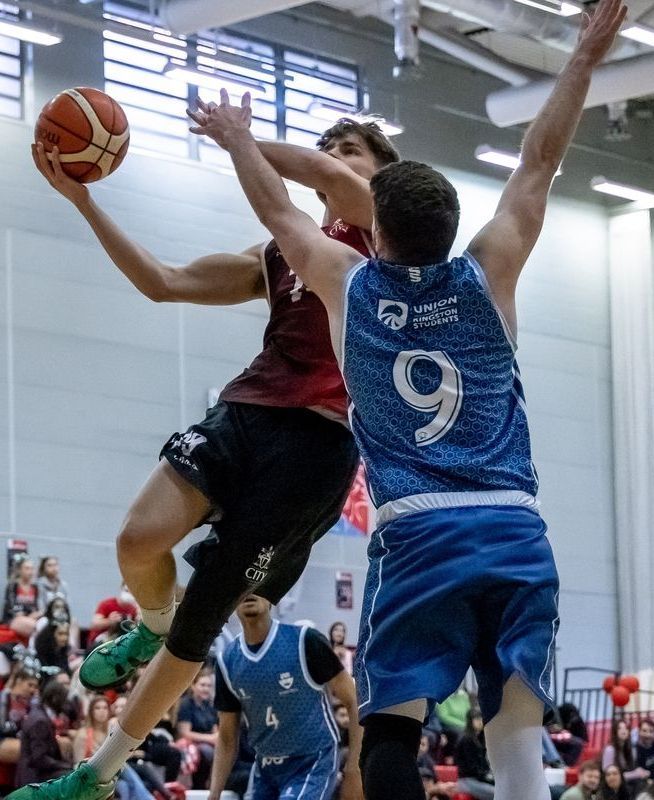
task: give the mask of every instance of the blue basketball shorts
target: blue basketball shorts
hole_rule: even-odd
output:
[[[479,685],[479,703],[486,723],[499,711],[504,683],[515,673],[547,705],[553,705],[551,673],[558,619],[558,577],[544,522],[535,511],[512,506],[435,509],[399,517],[374,532],[368,549],[369,567],[365,589],[355,669],[361,719],[393,705],[422,698],[440,703],[458,688],[471,665]]]
[[[257,757],[251,779],[252,789],[248,796],[253,800],[325,800],[330,800],[335,789],[338,772],[338,747],[332,746],[313,754],[280,758],[267,758]]]

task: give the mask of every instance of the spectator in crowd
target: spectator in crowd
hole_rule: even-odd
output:
[[[69,643],[72,649],[79,650],[79,628],[77,624],[73,619],[67,601],[62,597],[55,597],[46,605],[45,612],[37,622],[35,632],[36,635],[49,625],[57,623],[68,623],[70,632]]]
[[[573,735],[569,730],[565,729],[563,722],[559,714],[558,709],[550,709],[550,713],[546,714],[545,722],[547,731],[558,752],[560,760],[567,766],[572,766],[576,764],[580,757],[585,744],[585,739]]]
[[[36,636],[34,644],[37,657],[43,666],[56,667],[61,671],[72,675],[70,662],[71,654],[71,648],[69,643],[70,635],[70,626],[68,622],[48,624]]]
[[[641,767],[636,766],[629,727],[624,719],[617,719],[612,722],[610,743],[604,749],[602,756],[602,768],[605,773],[612,766],[616,766],[631,790],[630,795],[637,788],[643,780],[650,777],[649,771]]]
[[[57,738],[53,717],[61,713],[67,698],[67,689],[56,681],[50,680],[43,690],[39,704],[32,708],[23,721],[20,733],[21,746],[16,775],[16,786],[20,787],[29,783],[42,782],[58,777],[70,771],[73,767],[72,760],[63,757]]]
[[[205,789],[210,775],[218,729],[217,720],[217,713],[213,704],[213,678],[211,673],[201,671],[194,680],[191,687],[190,694],[181,701],[178,712],[177,725],[179,737],[194,744],[198,749],[200,756],[200,762],[192,778],[192,789]]]
[[[561,795],[561,800],[601,800],[600,789],[601,772],[599,764],[594,761],[587,761],[580,764],[578,783],[567,790]]]
[[[471,708],[471,701],[468,693],[461,686],[457,691],[437,706],[436,713],[441,726],[441,730],[447,740],[443,752],[445,756],[452,756],[457,744],[465,729],[467,716]]]
[[[486,753],[481,712],[476,709],[469,709],[466,715],[466,723],[463,734],[456,745],[455,756],[455,762],[459,770],[458,791],[470,795],[477,800],[493,800],[494,794],[494,781]]]
[[[111,710],[107,698],[102,695],[98,695],[91,698],[84,726],[77,731],[73,744],[73,752],[75,764],[92,756],[108,735]]]
[[[643,787],[640,792],[636,796],[636,800],[654,800],[654,781],[649,780],[644,783]]]
[[[636,744],[636,766],[640,767],[648,772],[647,778],[652,777],[652,772],[654,769],[654,720],[649,718],[645,718],[640,721],[638,732],[638,738]]]
[[[444,782],[436,780],[434,772],[425,767],[421,767],[419,771],[424,787],[426,800],[433,798],[442,799],[454,797],[457,790],[457,786],[455,782]]]
[[[568,731],[574,736],[586,742],[589,740],[587,728],[585,723],[577,707],[571,703],[563,703],[558,710],[561,723],[563,729]]]
[[[610,765],[604,768],[603,775],[600,787],[600,800],[630,800],[631,796],[621,770],[615,765]]]
[[[88,640],[88,644],[98,643],[104,639],[109,629],[118,625],[125,620],[135,621],[138,615],[138,610],[133,596],[127,587],[123,582],[119,596],[107,598],[99,602],[92,620]]]
[[[419,769],[424,768],[430,769],[433,775],[435,768],[435,762],[431,754],[431,752],[435,744],[432,732],[423,728],[419,748],[417,760]]]
[[[173,782],[177,780],[181,769],[183,755],[180,749],[174,746],[174,728],[169,714],[167,717],[161,720],[148,736],[142,746],[145,760],[157,766],[165,767],[165,782]]]
[[[53,600],[57,597],[68,600],[68,588],[67,584],[60,576],[60,567],[58,558],[54,556],[46,556],[41,559],[39,566],[37,582],[44,605],[48,605]]]
[[[39,677],[35,669],[17,662],[14,667],[5,687],[0,694],[0,763],[17,764],[20,753],[20,741],[18,737],[25,719],[33,706],[39,687]]]
[[[3,616],[3,623],[9,626],[11,630],[15,632],[20,639],[26,642],[34,632],[38,619],[42,616],[44,605],[41,600],[38,586],[34,579],[35,575],[34,563],[27,557],[17,558],[12,576],[6,586]]]
[[[328,638],[332,649],[339,659],[345,670],[352,675],[353,667],[353,654],[346,644],[346,638],[347,630],[344,622],[337,621],[330,626]]]

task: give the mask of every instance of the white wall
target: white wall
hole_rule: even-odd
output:
[[[118,580],[112,542],[128,503],[153,466],[163,440],[203,414],[207,388],[221,385],[238,372],[258,350],[267,313],[263,301],[234,308],[177,307],[148,303],[114,269],[75,210],[52,192],[33,168],[29,156],[30,126],[0,120],[0,385],[0,499],[0,531],[10,531],[12,520],[11,487],[15,484],[15,531],[29,538],[32,553],[58,552],[66,575],[73,584],[73,605],[84,623],[97,599],[114,591]],[[520,352],[543,504],[562,579],[559,665],[589,664],[612,667],[618,664],[613,520],[606,220],[601,209],[554,196],[543,235],[524,275],[519,292]],[[233,176],[188,162],[172,162],[133,153],[115,175],[92,189],[99,201],[133,237],[165,260],[178,264],[207,252],[239,250],[265,237],[244,202]],[[316,546],[296,615],[315,619],[322,626],[344,616],[354,639],[357,613],[336,611],[333,584],[337,568],[354,572],[355,601],[360,603],[365,565],[363,541],[329,537]],[[496,181],[447,169],[461,193],[463,214],[458,250],[492,213],[502,184]],[[318,208],[312,194],[298,190],[293,195],[308,208]],[[46,86],[79,83],[63,73],[57,82],[50,72]]]

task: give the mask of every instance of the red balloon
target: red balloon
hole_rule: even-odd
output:
[[[629,701],[630,697],[630,693],[628,689],[624,686],[618,685],[613,688],[611,692],[611,697],[614,705],[621,707],[625,706]]]
[[[640,688],[639,679],[634,675],[627,675],[621,677],[618,682],[618,685],[627,689],[631,693],[637,692]]]
[[[608,675],[604,680],[602,685],[604,690],[607,694],[610,694],[616,684],[616,680],[614,675]]]

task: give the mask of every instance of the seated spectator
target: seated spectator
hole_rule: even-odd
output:
[[[588,733],[586,725],[577,707],[571,703],[563,703],[558,710],[559,716],[563,729],[568,731],[574,736],[586,742],[589,741]]]
[[[600,800],[630,800],[631,795],[628,789],[622,773],[618,767],[614,765],[610,765],[604,769],[600,787]]]
[[[26,643],[34,632],[38,620],[42,615],[45,606],[41,601],[38,587],[34,579],[35,568],[33,562],[27,557],[17,558],[13,574],[6,587],[2,622],[16,633],[17,637]]]
[[[35,647],[36,636],[45,628],[49,625],[57,623],[65,623],[69,624],[69,643],[71,647],[71,652],[79,650],[80,637],[79,628],[76,622],[71,616],[70,610],[67,602],[64,598],[56,597],[46,605],[45,612],[37,622],[32,643]]]
[[[23,723],[35,701],[39,686],[39,677],[33,666],[26,666],[17,661],[4,689],[0,693],[0,762],[14,764],[18,762],[20,751],[20,742],[19,735]]]
[[[566,766],[572,766],[576,764],[580,757],[586,742],[581,738],[575,736],[569,731],[564,728],[562,721],[559,715],[558,709],[553,709],[550,716],[546,721],[546,728],[559,754],[560,758]]]
[[[638,729],[638,738],[636,744],[636,766],[640,767],[648,772],[647,778],[654,777],[652,773],[654,770],[654,720],[647,718],[643,718],[640,722]]]
[[[580,764],[578,783],[565,791],[561,796],[561,800],[600,800],[600,789],[601,771],[598,763],[594,761],[587,761]]]
[[[417,760],[419,769],[422,768],[426,768],[431,770],[432,774],[435,774],[435,762],[431,754],[434,743],[431,732],[425,729],[423,729],[420,742]]]
[[[654,781],[650,780],[647,780],[640,791],[636,796],[635,800],[654,800]]]
[[[73,744],[73,752],[75,764],[92,756],[108,736],[109,728],[109,721],[111,714],[109,702],[103,695],[97,695],[91,699],[86,717],[85,724],[77,730]]]
[[[345,625],[342,621],[337,621],[330,626],[328,638],[332,649],[341,662],[345,670],[348,674],[352,674],[353,668],[353,654],[346,644],[346,638],[347,630]]]
[[[20,733],[21,745],[16,774],[16,786],[20,787],[30,783],[43,782],[70,772],[73,766],[72,761],[63,757],[57,738],[55,726],[52,717],[62,712],[67,696],[66,688],[52,679],[43,690],[39,704],[30,711],[23,721]]]
[[[190,690],[190,694],[183,698],[179,706],[177,721],[178,736],[182,739],[195,745],[199,752],[200,760],[197,768],[192,777],[192,789],[205,789],[210,775],[218,729],[217,720],[217,713],[213,705],[213,679],[211,674],[201,671],[194,680]]]
[[[455,763],[459,769],[458,792],[471,795],[476,800],[493,800],[494,794],[494,781],[486,753],[483,729],[483,723],[481,714],[478,710],[470,709],[466,715],[466,725],[464,731],[457,744],[455,752]]]
[[[142,745],[145,760],[157,766],[165,767],[165,779],[166,783],[177,781],[181,768],[183,755],[180,749],[174,746],[174,728],[169,715],[162,719],[150,733]]]
[[[36,654],[42,666],[57,667],[61,672],[65,672],[69,675],[72,674],[71,663],[71,648],[69,643],[70,635],[70,625],[66,622],[50,624],[42,629],[36,636],[34,644]]]
[[[549,732],[546,727],[543,727],[541,735],[542,741],[542,756],[543,764],[550,767],[559,768],[565,765],[564,764],[556,747],[550,736]]]
[[[455,782],[445,782],[437,781],[434,773],[425,767],[421,767],[419,770],[425,792],[425,796],[426,800],[433,798],[441,799],[454,797],[457,791],[457,786]]]
[[[41,595],[43,604],[47,605],[57,597],[68,600],[68,588],[67,584],[60,576],[60,570],[58,558],[54,556],[47,556],[42,558],[39,565],[37,582]]]
[[[467,715],[471,708],[470,696],[463,688],[459,688],[457,691],[436,707],[436,713],[443,733],[447,741],[442,754],[447,757],[453,755],[458,741],[465,730]]]
[[[642,781],[650,777],[649,771],[641,767],[636,766],[631,740],[629,727],[623,719],[617,719],[612,722],[610,743],[604,749],[602,756],[602,768],[605,773],[612,766],[617,767],[628,786],[631,790],[630,795],[639,787]]]
[[[88,645],[99,644],[110,629],[115,628],[122,622],[126,620],[136,621],[138,614],[138,610],[133,596],[127,587],[123,582],[119,596],[107,598],[99,602],[93,617],[89,632]]]

